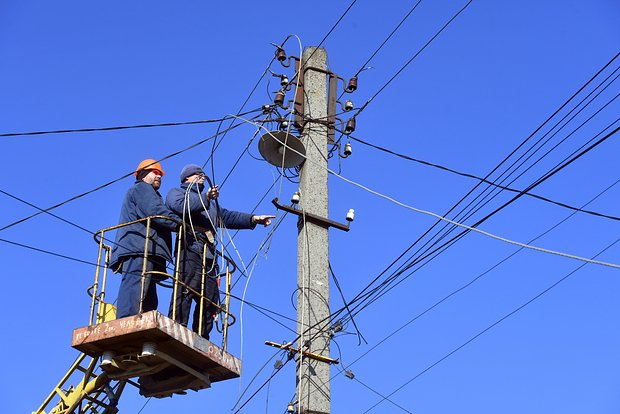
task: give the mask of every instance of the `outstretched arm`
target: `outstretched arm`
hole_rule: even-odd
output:
[[[272,223],[272,219],[276,217],[272,215],[255,215],[253,216],[252,217],[252,223],[255,224],[261,224],[264,226],[268,226]]]

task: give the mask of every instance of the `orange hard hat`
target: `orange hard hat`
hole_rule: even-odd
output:
[[[162,176],[165,174],[160,164],[160,163],[153,159],[146,159],[142,161],[141,161],[138,166],[134,174],[137,177],[139,171],[142,170],[156,170],[160,171]]]

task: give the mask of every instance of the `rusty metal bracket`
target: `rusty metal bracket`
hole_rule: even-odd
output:
[[[271,346],[286,350],[295,352],[300,353],[305,357],[327,363],[334,364],[338,364],[340,360],[327,357],[319,354],[313,353],[306,351],[300,351],[300,349],[292,347],[292,344],[288,343],[289,344],[280,344],[275,342],[269,341],[265,341],[265,344]]]
[[[325,228],[333,227],[347,232],[351,229],[349,227],[350,221],[346,225],[327,218],[322,217],[305,211],[301,209],[297,209],[291,206],[287,206],[279,204],[277,197],[272,200],[272,203],[275,205],[277,209],[288,212],[315,224]]]

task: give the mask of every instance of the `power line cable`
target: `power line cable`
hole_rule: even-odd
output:
[[[317,49],[324,43],[331,34],[344,18],[355,4],[356,4],[357,0],[353,0],[349,5],[347,8],[333,25],[327,33],[322,39],[317,46]]]
[[[356,4],[357,0],[353,0],[349,5],[346,10],[342,13],[338,19],[332,26],[330,29],[315,48],[306,61],[310,61],[312,57],[327,39],[340,23],[348,13],[355,4]],[[290,82],[294,81],[298,76],[298,72],[291,78]],[[301,64],[300,66],[300,71],[302,71]],[[299,59],[303,58],[300,55]]]
[[[616,131],[614,131],[609,134],[605,137],[598,141],[594,146],[590,146],[586,151],[579,154],[577,154],[577,150],[574,154],[573,152],[573,157],[569,161],[569,157],[566,158],[564,163],[559,164],[554,171],[551,172],[547,174],[527,189],[524,191],[529,191],[529,189],[533,188],[541,183],[545,180],[549,178],[563,168],[564,168],[575,160],[583,155],[590,150],[595,146],[599,144],[604,140],[610,137],[613,133],[617,132],[617,128]],[[424,259],[430,255],[431,255],[438,250],[439,250],[443,248],[451,243],[455,242],[458,238],[463,236],[467,231],[468,230],[464,231],[458,236],[452,239],[438,248],[434,250],[429,254],[428,254],[417,261]],[[490,215],[483,219],[484,220],[485,220],[521,196],[519,195],[518,195],[510,201],[503,206],[498,209]],[[361,292],[354,300],[349,303],[351,304],[361,299],[360,298]],[[598,134],[595,138],[602,134],[607,128],[606,128]],[[480,224],[480,222],[473,225],[475,226]],[[343,308],[338,312],[340,312],[345,308]],[[332,314],[333,318],[334,314]],[[373,282],[370,283],[374,283],[374,280]],[[575,156],[576,153],[577,155]],[[386,271],[382,272],[383,273]],[[398,272],[401,273],[403,272]]]
[[[529,245],[502,237],[476,228],[462,223],[457,222],[435,213],[410,206],[384,194],[378,192],[345,177],[323,166],[329,173],[348,183],[403,207],[413,211],[432,216],[438,219],[462,228],[468,231],[473,231],[504,242],[509,243],[546,253],[559,255],[565,257],[620,269],[619,265],[613,263],[599,262],[593,262],[589,259],[561,252]],[[619,131],[619,127],[607,134],[566,163],[545,176],[545,180],[549,178],[605,141]],[[272,135],[272,138],[284,146],[288,147],[287,149],[300,155],[304,155],[282,142],[276,137]],[[519,198],[526,192],[530,190],[532,186],[522,191],[514,198]],[[313,162],[313,161],[306,159],[306,162]]]
[[[357,333],[358,339],[358,345],[361,345],[361,341],[368,343],[362,334],[357,325],[354,319],[352,314],[350,312],[349,307],[339,282],[334,272],[330,261],[328,264],[329,271],[334,281],[334,283],[338,291],[339,292],[345,308],[346,308],[349,313],[351,321],[353,324]]]
[[[285,354],[285,351],[281,350],[278,350],[262,365],[249,382],[243,391],[240,393],[238,398],[233,406],[231,410],[235,408],[258,376],[274,358],[280,354]],[[274,372],[270,378],[273,378],[275,372]],[[274,368],[275,371],[279,368]]]
[[[618,265],[610,263],[596,261],[559,252],[554,252],[547,249],[543,249],[527,245],[519,242],[515,242],[492,235],[495,238],[524,247],[533,248],[533,249],[549,253],[557,254],[583,261],[601,264],[612,267],[620,268]],[[601,139],[584,151],[571,158],[569,161],[545,176],[543,180],[539,180],[536,184],[536,186],[556,173],[585,154],[618,131],[618,128]],[[350,183],[372,192],[383,197],[388,197],[386,196],[368,189],[360,184],[347,179],[339,175],[336,176]],[[459,223],[457,224],[468,229],[467,231],[477,231],[483,233],[481,234],[489,233],[481,231],[470,226],[466,226]],[[312,326],[317,326],[329,319],[328,317],[323,320],[318,322]],[[407,208],[411,208],[418,212],[422,212],[424,211],[407,206]],[[351,302],[352,303],[359,299],[359,295]],[[391,199],[399,205],[405,206],[403,204]],[[336,175],[334,172],[328,169],[328,171],[334,175]],[[323,332],[325,328],[323,328],[318,331]],[[530,186],[526,191],[534,187]],[[297,152],[295,150],[288,148],[294,152]],[[438,215],[434,215],[435,217],[440,218]],[[443,220],[448,220],[444,218],[441,218]],[[520,196],[516,196],[517,199]],[[341,312],[343,308],[338,312]],[[313,329],[312,327],[307,329]]]
[[[519,248],[501,260],[460,287],[454,290],[424,310],[389,334],[384,336],[381,340],[349,364],[349,367],[353,365],[396,334],[452,297],[468,288],[501,265],[516,255],[524,249]],[[548,234],[565,222],[574,216],[578,212],[574,211],[549,228],[530,240],[528,244],[532,243]],[[592,203],[620,182],[620,178],[608,186],[582,205],[582,208]],[[336,374],[333,378],[340,374]]]
[[[478,211],[485,205],[487,204],[493,199],[499,195],[499,192],[494,195],[489,200],[485,201],[494,191],[492,191],[481,199],[476,205],[472,207],[467,215],[460,219],[454,219],[463,222],[469,218]],[[550,153],[554,149],[560,144],[556,144],[556,145],[544,155],[537,161],[520,174],[509,183],[509,185],[513,183],[534,165],[536,164]],[[454,230],[455,226],[453,226],[445,233],[426,250],[427,252],[434,246]],[[467,205],[456,217],[460,216],[466,208],[472,205],[475,200],[482,196],[486,191],[485,190]],[[604,130],[581,147],[572,154],[574,155],[581,149],[591,142],[597,137],[604,132]],[[566,137],[560,141],[560,143],[564,142],[569,136],[573,134],[585,124],[585,122],[578,127],[574,130]],[[433,236],[430,240],[425,243],[415,254],[417,254],[425,247],[430,243],[435,236]],[[438,234],[442,231],[448,227],[448,224],[445,224]],[[615,121],[606,128],[611,128],[616,121]],[[521,156],[522,157],[528,153],[531,149]],[[515,165],[517,161],[515,161],[511,166],[511,167]],[[508,176],[501,182],[503,183],[508,177]],[[505,174],[506,173],[501,173],[500,177]],[[420,239],[417,240],[414,244],[418,242]],[[482,201],[485,203],[481,205]],[[569,157],[565,158],[566,161]],[[605,105],[606,107],[609,103]],[[554,126],[552,130],[556,127]],[[488,186],[487,190],[490,188]],[[601,111],[599,110],[597,113]],[[556,126],[560,124],[558,123]],[[539,149],[543,147],[541,146]],[[412,260],[411,258],[408,260]],[[593,115],[590,119],[594,116]],[[534,151],[537,152],[538,150]],[[523,165],[523,163],[520,164]]]
[[[490,173],[487,176],[487,178],[501,165],[506,161],[520,148],[537,132],[550,120],[565,106],[575,97],[587,86],[611,64],[618,56],[618,54],[615,56],[605,65],[585,84],[563,105],[550,117],[533,133],[518,147],[507,157]],[[553,127],[552,127],[550,131],[554,129],[567,117],[586,100],[588,99],[588,97],[604,84],[618,69],[617,69],[613,71],[611,75],[610,75],[604,80],[589,94],[566,115]],[[388,269],[398,260],[404,256],[404,254],[414,246],[440,222],[438,221],[429,229],[415,242],[402,254],[401,254],[397,260],[396,260],[389,266],[385,270],[382,274]],[[478,183],[473,189],[456,204],[449,210],[451,211],[462,201],[466,199],[466,197],[474,191],[481,183]],[[549,132],[546,134],[540,139],[538,141],[534,146],[538,145],[538,144]],[[592,102],[592,100],[586,104],[579,112],[585,108],[588,104]],[[445,224],[441,231],[446,228],[449,224]],[[469,207],[473,202],[472,200],[465,208]],[[525,155],[532,150],[528,150],[525,154],[520,157],[521,158]],[[515,165],[517,161],[515,161],[511,166],[510,168]],[[465,210],[463,210],[455,217],[457,217]],[[447,235],[446,233],[445,235],[440,238],[440,240]],[[610,85],[608,84],[603,90],[607,88]],[[429,241],[425,243],[425,245],[429,243],[430,241],[429,239]],[[480,195],[476,197],[476,199],[481,196]],[[378,278],[382,275],[380,275],[376,278]],[[503,173],[500,177],[504,174],[505,173]],[[459,221],[463,221],[462,219]],[[487,198],[488,196],[484,197]],[[479,201],[478,206],[480,203]],[[433,238],[435,237],[434,235]],[[419,249],[418,252],[420,251]]]
[[[361,66],[354,76],[357,77],[367,66],[371,61],[385,45],[404,23],[417,8],[422,1],[423,0],[418,0],[405,16],[401,20],[398,24],[386,38],[381,44],[372,54]]]
[[[350,138],[355,141],[379,150],[404,159],[452,173],[461,176],[468,178],[475,179],[486,184],[496,187],[500,189],[515,193],[520,193],[520,190],[499,184],[484,178],[469,173],[465,173],[442,165],[415,158],[368,142],[356,137],[349,135]],[[528,192],[524,192],[526,196],[532,197],[561,207],[580,212],[596,216],[610,219],[620,221],[620,217],[605,214],[590,210],[581,209],[562,202],[556,201],[540,195]]]
[[[524,140],[513,150],[495,167],[483,179],[487,179],[515,154],[533,137],[558,114],[575,98],[583,91],[601,74],[620,56],[620,53],[617,53],[587,81],[575,92],[538,127]],[[438,220],[428,229],[413,243],[386,267],[379,275],[374,278],[360,294],[361,294],[374,283],[393,266],[400,260],[442,221]],[[449,214],[483,183],[479,182],[443,215],[446,216]],[[600,87],[601,83],[596,88]]]
[[[83,193],[79,194],[68,199],[43,210],[6,225],[0,228],[0,232],[35,217],[41,214],[46,213],[68,203],[105,188],[130,176],[134,173],[130,172],[118,178],[96,187]],[[215,135],[199,141],[181,150],[166,156],[158,160],[159,162],[171,158],[196,147],[216,137]],[[233,125],[222,133],[238,127],[243,124],[240,123]]]
[[[275,376],[279,372],[280,372],[285,365],[291,360],[287,359],[280,367],[275,369],[274,371],[260,387],[240,406],[239,407],[233,414],[236,414],[240,412],[243,408],[246,405],[269,383]]]
[[[387,396],[386,396],[363,382],[359,380],[357,376],[352,379],[357,382],[361,385],[363,386],[370,391],[382,398],[382,402],[386,400],[390,402],[395,406],[405,412],[409,413],[413,413],[400,405],[396,403]]]
[[[0,193],[1,193],[20,202],[36,209],[42,212],[44,212],[57,219],[76,228],[77,228],[92,235],[94,232],[82,226],[41,208],[19,197],[0,189]]]
[[[434,213],[413,207],[409,206],[390,197],[370,189],[360,184],[340,176],[338,177],[356,186],[395,203],[396,204],[414,211],[429,215],[446,222],[463,228],[469,231],[474,231],[492,238],[502,241],[542,252],[554,254],[569,258],[595,263],[585,258],[533,246],[507,239],[462,223],[459,223]],[[591,150],[619,131],[620,126],[606,135],[570,161],[567,165],[571,163]],[[604,265],[620,269],[620,266],[612,263],[605,263]],[[549,176],[549,177],[561,170],[556,168]],[[519,197],[525,193],[521,192],[517,197]],[[596,264],[603,264],[603,262]]]
[[[444,24],[441,29],[432,36],[420,50],[413,55],[385,84],[369,99],[364,103],[364,105],[357,110],[354,116],[359,115],[381,92],[391,84],[393,80],[401,74],[407,67],[411,63],[444,31],[460,14],[466,10],[473,1],[474,0],[469,0],[463,7]]]
[[[245,106],[249,101],[261,82],[264,77],[269,71],[271,66],[276,59],[275,55],[274,55],[263,72],[242,104],[237,112],[237,116],[245,116],[240,114]],[[234,122],[234,118],[230,123],[228,128],[221,138],[219,143],[214,142],[210,156],[203,165],[203,169],[207,163],[211,160],[212,166],[212,171],[214,174],[214,151],[218,148],[220,143],[222,142],[230,128]],[[288,35],[279,47],[283,47],[292,35]],[[213,177],[214,182],[216,177]],[[221,128],[221,122],[220,125]]]
[[[563,104],[540,126],[514,150],[496,167],[488,174],[486,178],[489,178],[491,174],[495,171],[508,159],[526,143],[532,137],[545,125],[571,101],[576,96],[583,90],[604,70],[619,56],[617,55],[613,58],[589,80]],[[404,256],[409,249],[408,249],[388,267],[388,269],[401,258]],[[344,309],[344,307],[338,311],[332,314],[330,318],[336,314]],[[457,206],[460,202],[447,212],[448,213]],[[461,200],[465,199],[467,195],[471,194],[472,190]],[[478,183],[474,188],[475,189],[482,183]],[[387,270],[386,269],[382,274]]]
[[[283,319],[293,322],[297,322],[296,320],[285,315],[248,301],[231,293],[230,297],[239,301],[251,307],[257,311],[280,325],[291,332],[295,333],[295,330],[277,320],[271,316],[266,314],[269,313],[277,316]]]
[[[583,86],[563,105],[542,125],[532,134],[516,149],[507,157],[506,158],[500,165],[506,160],[514,153],[532,136],[544,125],[556,114],[574,98],[579,93],[588,85],[601,73],[616,59],[618,55],[617,55],[613,58],[601,69]],[[388,265],[388,269],[398,260],[403,257],[407,250],[408,250],[412,247],[417,243],[417,241],[412,245],[411,245],[409,249],[408,249],[396,260],[389,266]],[[465,196],[461,201],[465,199],[466,196],[470,194],[473,190]],[[422,237],[427,234],[430,230],[430,228],[426,233],[422,235]],[[495,169],[492,172],[487,175],[487,177],[490,176]],[[438,223],[437,221],[433,227]],[[475,189],[480,183],[474,188]],[[380,274],[377,278],[381,276]],[[587,97],[583,99],[587,99]],[[419,241],[421,238],[417,240]],[[385,271],[381,273],[383,274]],[[605,82],[604,80],[603,82]],[[497,167],[496,168],[497,170]],[[458,203],[457,204],[458,206]],[[444,227],[445,229],[445,226]],[[431,228],[432,230],[432,227]]]
[[[100,265],[96,263],[76,258],[66,255],[39,248],[24,244],[5,239],[1,238],[0,237],[0,241],[9,244],[24,248],[35,251],[62,258],[77,262],[99,267]]]
[[[105,131],[109,131],[146,128],[178,126],[188,125],[205,124],[221,122],[227,119],[227,117],[219,119],[203,120],[193,121],[175,122],[148,124],[131,125],[93,128],[67,129],[44,131],[23,132],[15,133],[4,133],[0,134],[0,137],[31,136],[36,135],[58,134],[69,133],[92,132]],[[245,116],[260,109],[256,109],[244,113]]]
[[[499,183],[500,185],[504,183],[523,166],[561,131],[579,114],[593,102],[611,83],[606,86],[593,98],[580,109],[567,121],[551,135],[547,136],[554,129],[587,99],[594,91],[585,98],[547,132],[531,147],[508,167],[498,178],[498,179],[507,174]],[[545,158],[584,126],[620,96],[620,93],[606,103],[587,119],[574,129],[535,161],[508,182],[507,186],[511,185]],[[487,185],[486,189],[466,206],[462,211],[473,204],[478,198],[482,197],[470,210],[466,217],[469,218],[496,197],[502,191]],[[618,121],[616,120],[606,128],[609,128]],[[459,219],[462,221],[467,219]],[[547,139],[543,141],[546,136]]]
[[[616,128],[615,130],[609,133],[586,149],[578,153],[575,153],[557,166],[551,171],[529,186],[523,191],[528,191],[537,186],[581,157],[617,132],[620,128]],[[465,229],[451,239],[429,252],[427,251],[404,267],[397,273],[390,278],[393,280],[408,269],[424,260],[439,251],[442,251],[453,244],[469,232],[469,230]],[[514,197],[469,227],[475,228],[494,215],[521,197],[522,194],[519,194]],[[363,295],[359,294],[353,301],[367,301],[369,297],[376,289]],[[399,285],[405,279],[401,279],[398,283]],[[391,286],[387,292],[396,286]],[[367,303],[362,309],[369,305]],[[371,302],[377,299],[375,297]],[[431,248],[436,244],[435,242]],[[615,267],[616,265],[611,266]]]
[[[442,362],[462,349],[504,321],[520,311],[550,291],[566,280],[586,265],[588,263],[582,263],[582,264],[524,303],[499,319],[493,323],[441,358],[420,372],[389,394],[386,397],[390,397],[400,390],[426,373],[438,365]],[[608,250],[620,241],[620,237],[592,257],[592,261]],[[381,400],[364,412],[365,414],[380,404],[384,400]]]

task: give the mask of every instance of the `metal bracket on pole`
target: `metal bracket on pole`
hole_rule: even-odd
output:
[[[288,206],[282,205],[278,203],[278,199],[277,197],[272,200],[272,202],[276,207],[276,208],[298,216],[303,219],[325,228],[333,227],[347,232],[351,229],[349,227],[350,223],[348,221],[346,225],[327,218],[322,217],[305,211],[301,209],[297,209],[292,206]]]
[[[288,343],[289,344],[280,344],[275,342],[269,341],[265,341],[265,344],[271,346],[286,350],[295,352],[300,353],[305,357],[327,363],[334,364],[338,364],[340,360],[331,358],[321,355],[305,351],[299,351],[301,349],[292,347],[292,344]]]

